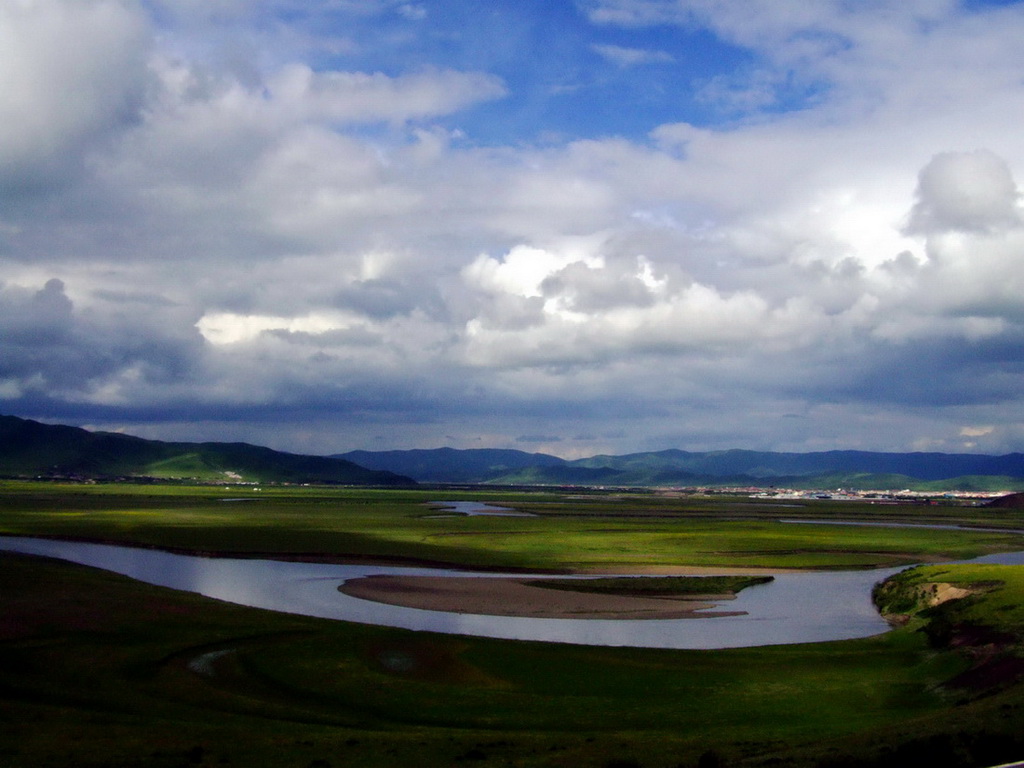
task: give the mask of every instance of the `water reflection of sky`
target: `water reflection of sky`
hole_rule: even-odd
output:
[[[451,501],[447,502],[434,502],[430,506],[438,510],[442,515],[446,514],[472,517],[476,516],[487,517],[539,517],[535,514],[473,501]]]

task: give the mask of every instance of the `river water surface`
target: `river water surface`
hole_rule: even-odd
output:
[[[339,592],[337,587],[346,580],[379,574],[494,577],[495,573],[473,573],[443,569],[307,563],[257,559],[213,558],[175,554],[157,550],[91,543],[19,537],[0,537],[0,550],[46,556],[104,569],[138,580],[248,606],[310,616],[418,630],[499,638],[595,645],[696,649],[708,649],[840,640],[872,636],[886,631],[889,627],[873,607],[870,596],[872,585],[901,569],[793,573],[776,575],[772,583],[747,588],[721,607],[730,611],[744,611],[746,615],[709,618],[624,620],[507,617],[463,614],[407,608],[358,599]],[[982,557],[977,562],[1024,564],[1024,552]]]

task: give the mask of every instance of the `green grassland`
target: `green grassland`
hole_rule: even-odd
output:
[[[285,766],[593,766],[607,768],[729,765],[784,768],[906,765],[910,754],[933,766],[991,765],[1024,756],[1024,689],[1015,682],[1024,626],[1024,579],[1017,568],[936,564],[906,571],[879,601],[907,617],[894,632],[858,641],[713,651],[601,648],[443,636],[257,611],[147,585],[89,568],[6,554],[0,558],[0,765],[10,768],[45,766]],[[438,497],[421,492],[307,488],[226,488],[166,486],[64,486],[18,483],[0,487],[0,533],[87,538],[206,552],[360,557],[553,571],[633,565],[698,564],[811,567],[866,566],[955,558],[1022,547],[1014,533],[862,528],[774,522],[780,517],[961,522],[1024,527],[1017,512],[955,507],[878,507],[824,503],[796,509],[733,499],[668,499],[647,495],[569,497],[518,493],[490,494],[490,500],[539,514],[533,518],[453,517],[424,504]],[[923,602],[934,582],[972,586],[972,596],[929,608]]]
[[[437,492],[290,487],[232,488],[201,486],[58,485],[0,482],[0,534],[74,537],[204,553],[305,555],[342,558],[365,557],[404,561],[413,560],[471,567],[558,571],[675,565],[808,568],[880,567],[934,560],[961,559],[1019,548],[1018,534],[1010,532],[932,530],[921,528],[880,529],[839,525],[781,524],[777,520],[860,520],[959,523],[998,527],[1024,527],[1024,512],[956,506],[883,506],[854,503],[809,502],[798,507],[726,497],[662,498],[650,494],[559,496],[553,494],[495,493],[470,497],[536,513],[537,517],[471,517],[451,515],[427,504],[437,500]],[[456,500],[460,494],[445,492],[443,500]]]
[[[662,576],[658,577],[611,577],[580,580],[537,579],[524,582],[531,586],[559,590],[614,595],[623,595],[647,597],[678,597],[702,595],[725,595],[734,596],[747,587],[772,582],[773,576]]]

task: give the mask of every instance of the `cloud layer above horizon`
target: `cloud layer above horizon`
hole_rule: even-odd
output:
[[[1024,221],[1018,184],[1024,177],[1024,2],[785,0],[396,1],[390,0],[15,0],[0,6],[0,412],[168,439],[243,440],[301,452],[428,447],[515,447],[572,457],[675,447],[690,449],[1024,451]]]

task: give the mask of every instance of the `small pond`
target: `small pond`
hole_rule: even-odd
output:
[[[430,505],[438,513],[430,516],[435,517],[457,516],[478,517],[523,517],[536,518],[535,514],[473,501],[453,501],[449,502],[435,502]]]

